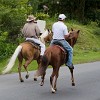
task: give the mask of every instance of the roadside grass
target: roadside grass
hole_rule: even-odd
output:
[[[66,21],[65,23],[68,27],[69,31],[70,30],[70,28],[76,29],[81,31],[80,32],[79,37],[75,46],[74,47],[73,63],[74,64],[85,63],[97,61],[100,61],[100,28],[96,26],[96,24],[92,22],[90,23],[92,24],[87,25],[83,25],[75,21]],[[4,67],[5,66],[7,65],[9,58],[5,59],[0,61],[0,75]],[[38,62],[34,61],[28,66],[28,69],[29,71],[36,70],[38,66],[37,67],[37,63]],[[16,60],[15,64],[10,73],[13,73],[18,72],[18,60]],[[47,28],[50,28],[51,30],[51,27],[54,22],[54,20],[47,20]],[[25,71],[23,67],[22,66],[22,71]],[[51,67],[50,65],[49,67]]]
[[[86,63],[91,62],[100,61],[100,51],[95,51],[97,52],[93,51],[88,51],[74,50],[73,61],[74,66],[75,64]],[[28,67],[28,71],[30,71],[37,70],[38,66],[36,61],[33,61]],[[2,64],[0,61],[0,67],[1,65],[0,70],[0,75],[3,69],[7,64],[8,63],[8,59],[6,59],[2,61]],[[15,64],[10,72],[11,73],[17,73],[18,71],[18,60],[16,60]],[[23,66],[22,67],[22,72],[26,71],[25,70]],[[51,67],[50,65],[49,68]],[[23,62],[24,64],[24,61]]]
[[[91,62],[100,61],[100,51],[94,52],[96,51],[77,51],[74,53],[73,60],[74,65],[75,64],[86,63]]]

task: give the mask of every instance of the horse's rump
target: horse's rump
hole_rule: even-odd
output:
[[[35,59],[37,59],[39,57],[40,53],[40,47],[35,45],[30,42],[24,42],[20,44],[22,47],[22,49],[20,53],[19,52],[19,56],[22,56],[26,59],[33,57]]]
[[[58,63],[58,62],[62,64],[65,63],[66,55],[66,54],[62,47],[61,47],[57,45],[51,45],[53,46],[49,46],[46,50],[44,54],[44,55],[48,60],[48,64],[53,66],[57,65],[55,64]]]

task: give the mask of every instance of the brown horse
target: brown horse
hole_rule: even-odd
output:
[[[23,65],[27,73],[26,76],[26,80],[29,76],[27,68],[30,63],[34,60],[37,60],[38,65],[40,62],[40,47],[35,44],[32,44],[32,42],[27,41],[29,42],[24,42],[19,45],[16,49],[10,60],[8,64],[3,72],[3,74],[7,73],[11,70],[14,65],[15,61],[18,55],[19,67],[18,65],[19,78],[20,82],[24,82],[24,81],[21,76],[21,68],[23,59],[25,59],[25,61],[24,65]]]
[[[59,70],[60,66],[64,64],[66,59],[68,59],[68,53],[66,53],[64,49],[60,46],[56,45],[52,45],[54,46],[49,46],[46,50],[40,64],[35,76],[35,77],[42,76],[42,80],[40,85],[43,86],[44,82],[44,80],[46,72],[47,67],[50,65],[53,67],[53,71],[50,77],[50,81],[52,93],[56,93],[55,92],[57,89],[56,85],[58,76],[59,76]],[[69,39],[67,39],[72,47],[73,47],[77,40],[79,33],[80,30],[71,30],[70,33]],[[73,73],[73,69],[69,68],[71,73],[72,86],[75,86]]]

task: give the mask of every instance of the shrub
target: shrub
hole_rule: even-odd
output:
[[[37,19],[43,20],[49,18],[49,15],[47,14],[45,14],[41,12],[40,13],[36,13],[36,15],[34,15],[38,18]]]

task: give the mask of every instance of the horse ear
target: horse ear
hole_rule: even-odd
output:
[[[48,29],[47,28],[48,32],[52,31],[49,29]]]
[[[81,31],[79,30],[76,32],[79,33]]]
[[[71,31],[73,31],[73,28],[71,28]]]
[[[47,29],[48,31],[49,33],[49,29]]]

